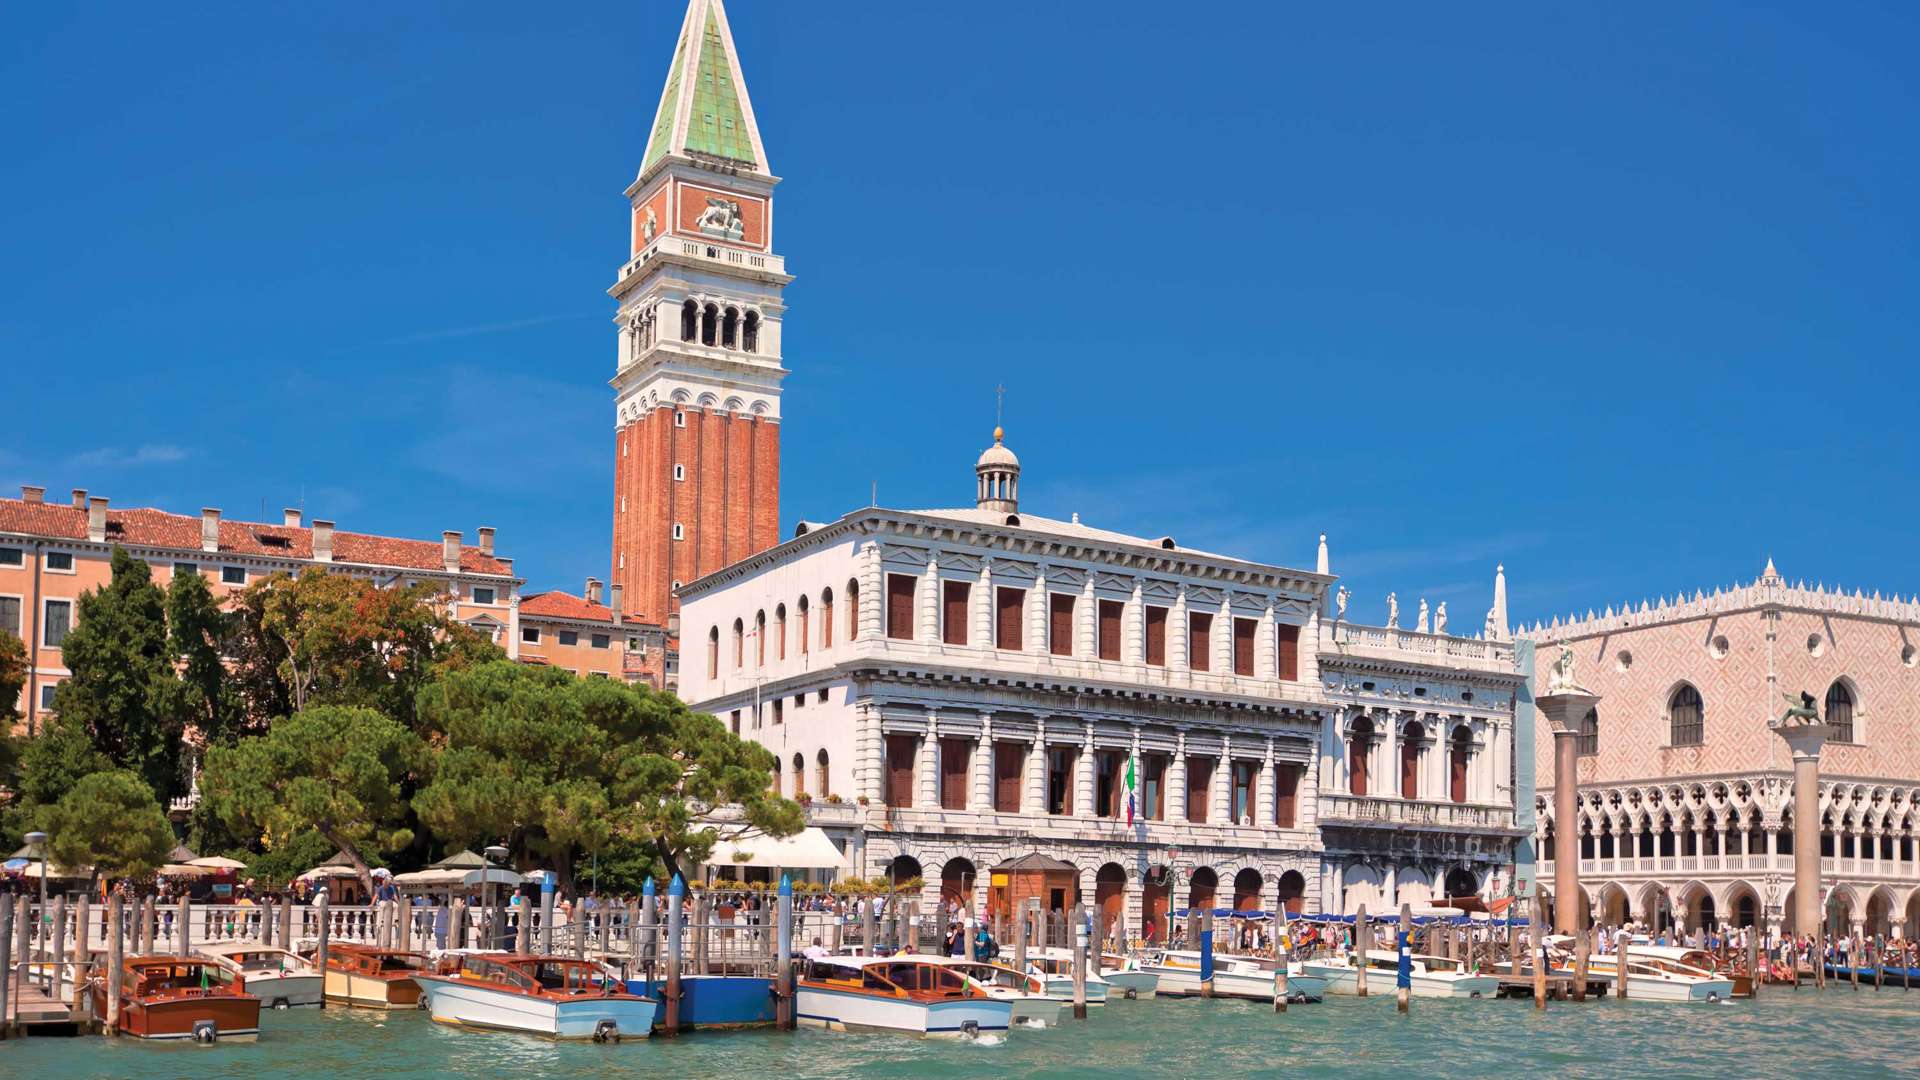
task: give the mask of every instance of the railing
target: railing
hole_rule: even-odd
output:
[[[1513,661],[1513,649],[1510,643],[1439,634],[1426,634],[1394,628],[1364,626],[1341,622],[1336,626],[1336,639],[1343,644],[1382,652],[1444,657],[1450,660],[1474,662],[1510,671]]]
[[[1475,828],[1512,828],[1513,811],[1505,807],[1342,795],[1322,794],[1320,798],[1320,818],[1322,822],[1341,821],[1403,825],[1430,825]]]
[[[778,274],[784,274],[784,257],[776,255],[742,250],[725,244],[704,242],[681,237],[662,235],[622,266],[616,277],[623,280],[653,259],[665,254],[716,262]]]

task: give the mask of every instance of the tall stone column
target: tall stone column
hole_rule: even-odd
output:
[[[1579,872],[1578,783],[1577,778],[1579,725],[1587,712],[1596,706],[1601,697],[1574,684],[1570,649],[1562,653],[1546,692],[1537,698],[1536,705],[1549,724],[1555,741],[1553,789],[1555,826],[1554,841],[1554,927],[1560,933],[1577,933],[1580,913]]]
[[[1816,934],[1824,937],[1824,920],[1822,908],[1820,854],[1819,755],[1833,729],[1816,715],[1810,718],[1783,717],[1770,723],[1771,729],[1787,743],[1794,760],[1794,814],[1793,818],[1794,908],[1795,929],[1798,934]]]

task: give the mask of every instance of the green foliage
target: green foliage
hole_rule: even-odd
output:
[[[183,728],[181,685],[175,675],[167,637],[164,592],[153,583],[148,565],[116,547],[112,555],[110,584],[80,596],[76,624],[62,643],[62,657],[72,675],[55,690],[53,710],[87,732],[96,747],[117,765],[137,772],[161,798],[177,794],[182,786],[179,758]]]
[[[57,803],[43,808],[38,823],[49,834],[48,857],[55,866],[91,866],[95,874],[111,878],[148,874],[165,861],[174,844],[174,836],[151,788],[130,770],[111,770],[84,775]]]
[[[754,829],[787,836],[804,826],[798,806],[769,794],[773,756],[762,748],[741,741],[712,716],[693,713],[675,698],[611,680],[575,678],[563,671],[502,661],[452,673],[422,690],[417,722],[442,747],[412,805],[423,824],[450,845],[473,846],[505,837],[549,863],[570,884],[582,856],[609,853],[612,875],[636,880],[648,874],[663,878],[708,854],[723,830],[704,821],[710,806],[740,803],[747,819],[726,835]]]
[[[260,881],[283,884],[332,857],[338,848],[316,829],[305,829],[295,833],[284,842],[263,853],[257,854],[244,850],[228,851],[231,857],[247,862],[245,874]],[[380,860],[369,853],[369,865],[380,865]],[[205,852],[205,847],[194,850]]]
[[[365,887],[372,889],[365,848],[388,852],[407,846],[413,835],[404,826],[406,808],[401,785],[421,753],[420,742],[406,728],[369,708],[317,705],[276,722],[266,734],[244,738],[229,747],[210,747],[201,779],[202,795],[228,827],[257,836],[268,851],[310,828],[348,856]]]
[[[28,664],[26,649],[20,638],[8,630],[0,629],[0,732],[8,732],[22,718],[17,705],[27,680]]]
[[[281,573],[259,580],[232,598],[229,649],[233,661],[231,680],[254,729],[272,719],[316,705],[358,706],[374,709],[411,727],[416,693],[442,671],[472,666],[505,655],[491,641],[440,612],[434,587],[423,583],[403,588],[380,588],[365,579],[310,569],[293,578]]]
[[[51,805],[75,788],[83,777],[112,769],[115,763],[97,748],[92,737],[77,721],[65,714],[47,717],[38,734],[21,741],[19,803],[33,806]]]
[[[231,621],[200,574],[175,574],[165,596],[170,653],[178,659],[182,709],[206,744],[230,742],[239,721],[237,696],[229,684],[222,656]]]

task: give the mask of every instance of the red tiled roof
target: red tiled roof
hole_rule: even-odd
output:
[[[613,619],[611,608],[562,591],[555,590],[522,596],[519,610],[521,617],[549,618],[608,623]],[[647,625],[640,617],[629,613],[624,616],[623,622],[628,625]]]
[[[186,552],[201,552],[201,518],[148,508],[108,509],[106,541]],[[334,562],[426,570],[444,570],[441,541],[401,539],[334,530],[333,557]],[[313,557],[311,528],[222,519],[219,523],[219,552],[307,560]],[[79,540],[87,539],[87,510],[60,503],[36,503],[0,498],[0,532]],[[509,565],[468,545],[462,545],[460,569],[466,573],[512,576]]]

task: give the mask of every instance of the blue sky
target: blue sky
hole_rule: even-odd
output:
[[[1916,342],[1920,9],[1900,4],[1491,5],[809,4],[735,0],[728,6],[779,189],[776,246],[789,260],[782,526],[864,505],[962,505],[1004,382],[1009,441],[1025,462],[1024,508],[1258,559],[1309,566],[1323,529],[1362,618],[1381,618],[1385,592],[1450,601],[1456,627],[1478,628],[1496,560],[1507,564],[1517,618],[1752,578],[1770,552],[1786,574],[1905,594],[1920,590]],[[681,17],[677,1],[612,5],[408,5],[31,5],[15,10],[0,49],[8,159],[0,171],[4,364],[0,483],[87,487],[119,504],[253,516],[298,503],[351,529],[427,537],[491,523],[533,588],[606,576],[611,479],[612,278],[626,254],[626,202]]]

